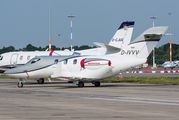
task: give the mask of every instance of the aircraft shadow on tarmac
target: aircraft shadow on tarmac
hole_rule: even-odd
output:
[[[41,88],[45,87],[50,88],[54,87],[59,89],[72,88],[80,88],[76,85],[71,84],[73,83],[63,82],[46,82],[43,84],[38,84],[35,82],[26,82],[24,85],[25,88],[36,88],[41,87]],[[96,87],[93,85],[89,85],[89,83],[87,84],[83,87],[81,88],[97,88],[112,87],[152,87],[150,86],[154,87],[165,86],[167,85],[161,85],[147,84],[143,84],[139,85],[141,84],[124,83],[114,83],[112,84],[110,83],[106,85],[106,84],[101,83],[101,86],[100,87]],[[34,85],[36,86],[33,86]]]

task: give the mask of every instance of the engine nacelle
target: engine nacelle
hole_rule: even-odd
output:
[[[87,59],[82,59],[80,63],[82,68],[86,69],[95,70],[102,68],[104,66],[111,66],[111,61],[109,60],[104,59],[92,58],[85,58]]]

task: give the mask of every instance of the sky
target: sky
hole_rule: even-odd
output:
[[[179,44],[179,41],[177,35],[179,32],[177,29],[179,26],[178,22],[179,20],[179,10],[178,6],[179,4],[179,0],[50,0],[51,14],[51,37],[52,45],[55,45],[57,47],[69,47],[71,44],[71,36],[70,19],[67,15],[75,15],[76,17],[72,19],[73,25],[73,46],[78,46],[85,45],[94,46],[93,42],[99,42],[103,43],[108,44],[111,39],[122,22],[127,21],[135,21],[134,29],[131,41],[137,37],[144,31],[149,28],[153,26],[153,20],[149,17],[153,16],[157,16],[154,22],[156,26],[170,26],[170,19],[171,17],[171,33],[173,34],[171,37],[172,43]],[[48,45],[49,41],[49,0],[0,0],[0,50],[4,47],[13,46],[17,49],[25,47],[29,44],[38,47],[44,47]],[[156,47],[169,43],[170,39],[170,36],[163,36],[161,40]],[[170,33],[170,29],[168,29],[166,33]],[[170,17],[169,12],[172,13]]]

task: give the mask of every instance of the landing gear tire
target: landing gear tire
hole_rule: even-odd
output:
[[[94,82],[95,87],[99,87],[100,86],[100,82],[98,81],[99,82]]]
[[[84,83],[83,82],[79,82],[78,85],[78,87],[84,87]]]
[[[43,84],[44,83],[44,79],[43,78],[39,78],[41,79],[37,80],[38,84]]]
[[[22,88],[23,86],[23,82],[18,82],[17,86],[18,88]]]

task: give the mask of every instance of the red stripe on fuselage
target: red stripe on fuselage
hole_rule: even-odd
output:
[[[51,51],[49,55],[49,56],[53,56],[52,55],[54,51]]]

